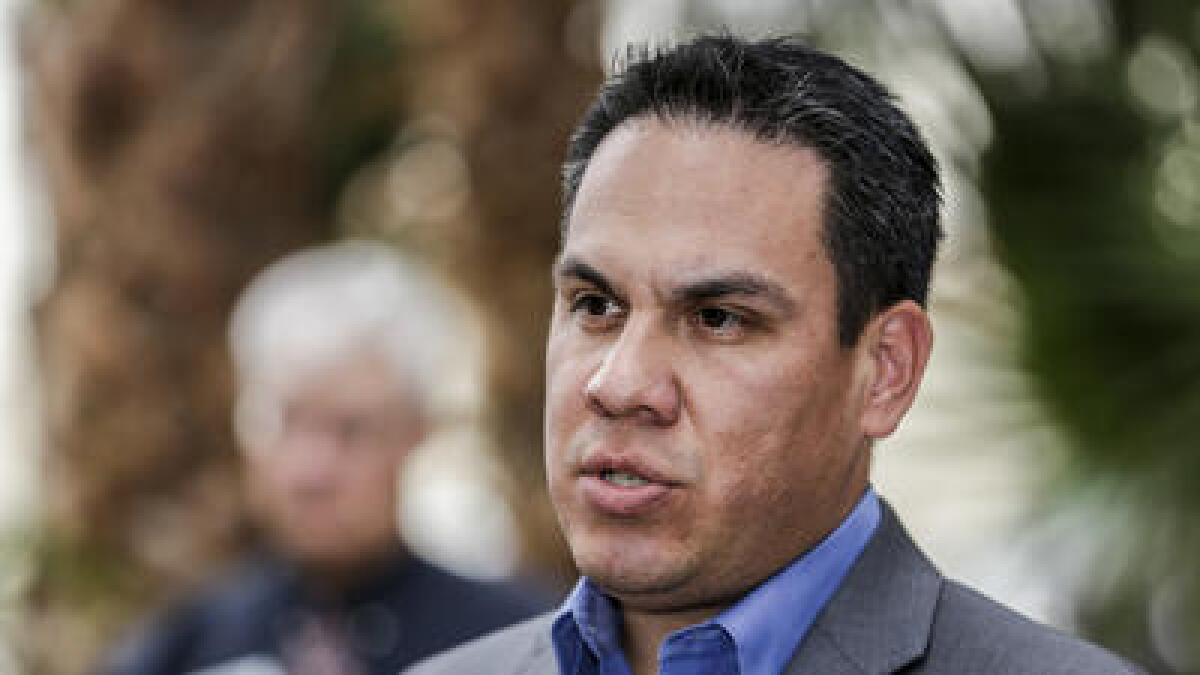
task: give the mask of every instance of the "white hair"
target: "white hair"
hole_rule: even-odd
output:
[[[424,268],[386,244],[356,240],[319,246],[289,254],[260,272],[246,288],[233,311],[229,328],[229,343],[243,398],[259,385],[332,364],[355,353],[370,349],[395,366],[397,378],[412,396],[414,405],[422,407],[428,403],[446,344],[454,342],[453,329],[460,327],[453,298]]]

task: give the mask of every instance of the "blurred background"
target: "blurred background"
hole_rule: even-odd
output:
[[[877,75],[895,91],[934,147],[945,173],[948,236],[931,301],[938,342],[919,404],[899,433],[877,449],[876,482],[943,570],[1042,620],[1089,637],[1158,673],[1200,673],[1200,184],[1200,6],[1190,0],[396,0],[3,0],[0,7],[0,673],[83,673],[132,620],[187,590],[253,543],[242,503],[231,422],[232,378],[225,348],[226,319],[241,287],[265,264],[304,245],[355,237],[384,240],[428,262],[466,301],[476,337],[444,378],[443,428],[421,449],[405,479],[402,527],[415,550],[466,575],[494,579],[521,572],[564,585],[572,576],[541,479],[541,360],[558,214],[557,171],[568,132],[621,46],[630,41],[661,43],[699,31],[725,29],[748,35],[798,33]]]

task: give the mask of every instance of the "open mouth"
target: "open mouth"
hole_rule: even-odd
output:
[[[645,486],[650,484],[650,481],[638,475],[624,471],[610,470],[606,470],[599,473],[601,479],[615,486],[628,488]]]
[[[597,512],[609,516],[627,518],[649,515],[664,505],[680,484],[649,466],[630,459],[596,457],[581,468],[579,485],[583,499]]]

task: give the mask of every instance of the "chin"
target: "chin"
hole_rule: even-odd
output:
[[[572,545],[572,552],[579,570],[607,592],[622,599],[645,596],[650,597],[673,593],[695,575],[694,565],[684,556],[659,543],[652,541],[629,542],[610,537],[596,537]]]
[[[362,542],[353,537],[348,537],[346,530],[339,531],[323,527],[314,527],[302,532],[293,531],[281,533],[275,542],[280,552],[303,563],[318,566],[345,564],[346,559],[358,557],[363,546]]]

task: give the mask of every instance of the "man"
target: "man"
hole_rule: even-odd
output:
[[[940,231],[937,167],[915,129],[875,81],[833,57],[785,39],[754,42],[707,36],[656,54],[636,56],[602,90],[572,138],[565,170],[564,239],[554,271],[556,294],[547,352],[546,461],[551,495],[582,579],[559,611],[499,633],[413,669],[421,675],[460,673],[587,675],[841,673],[1128,673],[1132,669],[1099,649],[1037,625],[939,575],[868,485],[872,443],[894,431],[913,401],[930,351],[931,327],[923,306]]]
[[[271,552],[250,561],[226,579],[176,607],[117,654],[106,673],[126,675],[233,674],[392,675],[418,659],[546,609],[540,599],[513,587],[467,582],[407,554],[397,536],[397,478],[405,457],[423,438],[430,424],[430,393],[438,361],[435,351],[448,337],[437,290],[419,271],[384,246],[348,242],[293,254],[262,273],[245,292],[233,316],[230,335],[239,384],[236,426],[245,452],[248,498],[270,541]]]

